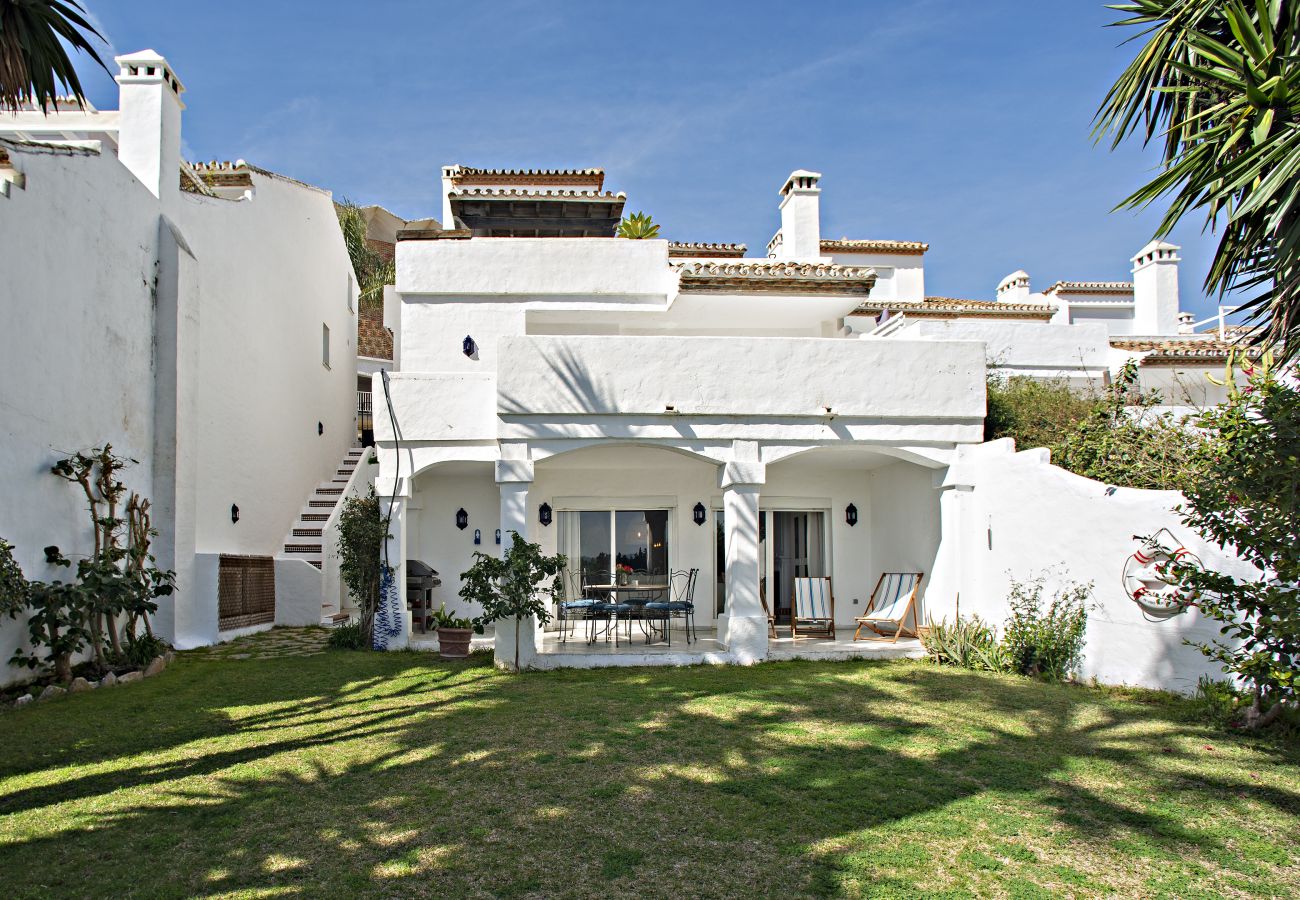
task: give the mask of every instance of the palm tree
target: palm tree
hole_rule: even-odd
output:
[[[659,230],[659,225],[653,222],[651,216],[643,212],[638,212],[626,217],[619,223],[616,236],[631,239],[651,239],[657,237]]]
[[[57,97],[56,84],[60,83],[84,107],[85,98],[77,73],[64,45],[85,53],[109,73],[108,68],[88,39],[87,34],[103,42],[104,38],[84,17],[85,9],[75,0],[0,0],[0,110],[16,111],[29,102],[34,102],[45,112]]]
[[[1219,242],[1204,286],[1219,295],[1239,290],[1248,292],[1245,304],[1257,342],[1276,347],[1284,358],[1300,355],[1300,2],[1285,0],[1135,0],[1111,7],[1131,16],[1114,24],[1141,28],[1146,43],[1108,92],[1096,116],[1096,137],[1111,136],[1112,148],[1139,131],[1145,145],[1157,141],[1162,148],[1161,172],[1120,204],[1120,208],[1144,207],[1168,196],[1170,203],[1156,236],[1165,237],[1182,217],[1196,209],[1205,212],[1207,227],[1219,232]]]
[[[395,283],[395,262],[393,258],[377,251],[368,245],[366,240],[368,225],[362,210],[352,202],[345,199],[335,205],[348,253],[357,277],[361,306],[366,307],[382,303],[384,286]]]

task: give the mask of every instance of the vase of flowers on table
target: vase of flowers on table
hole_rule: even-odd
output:
[[[616,585],[627,585],[633,570],[631,566],[622,564],[618,564],[615,569]]]

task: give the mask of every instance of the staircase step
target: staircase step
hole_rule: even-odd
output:
[[[322,570],[323,566],[321,561],[317,560],[309,560],[308,562],[313,566],[319,570]]]
[[[300,514],[299,520],[303,522],[326,522],[329,518],[329,514],[325,513],[309,513]]]
[[[337,504],[337,498],[329,500],[309,500],[309,506],[313,508],[334,508]]]
[[[323,534],[323,529],[319,528],[294,528],[292,531],[292,537],[313,537],[320,538]]]
[[[286,543],[284,546],[284,553],[291,553],[307,554],[311,553],[321,553],[323,546],[319,543],[314,544],[300,543]]]
[[[336,478],[332,480],[332,483],[339,484],[347,484],[350,479],[346,478]]]
[[[329,487],[318,487],[315,492],[316,494],[329,495],[341,495],[343,491],[343,488]]]

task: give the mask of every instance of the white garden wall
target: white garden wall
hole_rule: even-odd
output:
[[[1096,606],[1090,613],[1082,675],[1109,684],[1128,684],[1190,693],[1203,673],[1222,678],[1221,672],[1193,648],[1183,645],[1183,639],[1207,640],[1218,636],[1218,627],[1194,609],[1165,621],[1149,622],[1121,588],[1121,573],[1126,558],[1140,546],[1134,535],[1152,535],[1165,526],[1210,568],[1249,577],[1252,568],[1204,541],[1180,522],[1173,508],[1181,499],[1177,492],[1113,488],[1049,465],[1045,449],[1015,453],[1009,439],[961,449],[945,483],[960,491],[954,523],[960,528],[959,545],[943,562],[957,571],[944,573],[951,587],[960,586],[961,615],[976,614],[1000,626],[1010,612],[1005,598],[1012,579],[1023,581],[1042,571],[1055,569],[1050,582],[1092,581]],[[935,620],[954,615],[956,599],[954,590],[930,591],[926,600]]]

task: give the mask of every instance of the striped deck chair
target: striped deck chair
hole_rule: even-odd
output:
[[[792,617],[792,636],[796,638],[802,635],[820,635],[835,639],[834,602],[830,576],[819,578],[794,578],[795,606]]]
[[[865,614],[855,618],[857,625],[854,635],[854,641],[859,639],[896,642],[900,636],[917,637],[917,626],[916,595],[923,577],[923,573],[893,573],[882,573],[872,594]],[[864,627],[874,632],[877,636],[860,637]],[[911,628],[906,624],[910,616]]]

